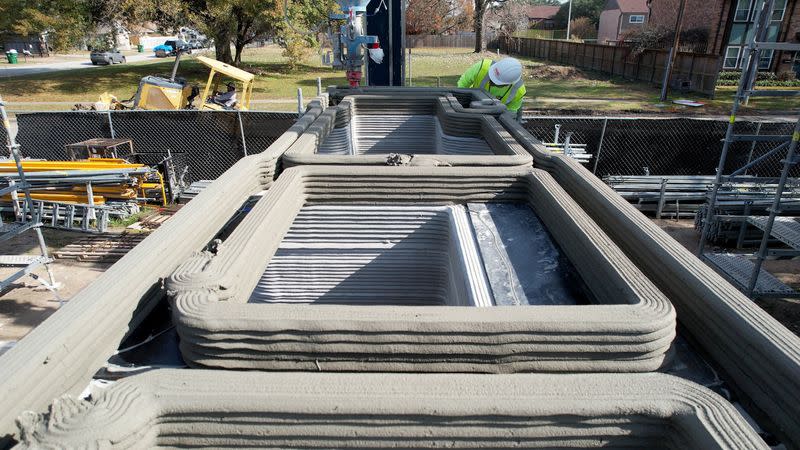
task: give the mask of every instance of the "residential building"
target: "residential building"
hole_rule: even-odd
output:
[[[739,68],[743,65],[743,51],[754,30],[755,9],[758,0],[686,0],[686,12],[682,26],[682,30],[703,29],[708,31],[708,53],[718,54],[723,57],[722,68],[729,70]],[[800,43],[800,0],[776,0],[775,6],[767,41]],[[651,11],[650,22],[651,26],[663,26],[674,30],[676,23],[680,0],[648,0]],[[776,52],[769,50],[762,53],[759,67],[763,70],[778,72],[793,70],[800,73],[799,55],[794,52]]]
[[[647,23],[650,12],[647,0],[607,0],[604,8],[600,15],[598,34],[598,43],[613,43],[618,42],[624,33],[632,29],[641,28]]]
[[[554,18],[561,6],[553,5],[537,5],[527,7],[528,25],[529,29],[551,30],[556,28],[556,24]]]

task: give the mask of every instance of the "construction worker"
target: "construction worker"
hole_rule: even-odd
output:
[[[236,95],[236,85],[232,82],[226,83],[227,88],[227,92],[223,93],[218,92],[212,99],[213,102],[223,106],[227,108],[233,108],[237,102]]]
[[[465,88],[480,88],[497,98],[511,111],[515,112],[519,121],[522,115],[522,104],[526,91],[524,80],[522,76],[522,64],[515,58],[508,57],[496,62],[486,58],[471,66],[460,78],[458,82],[458,87]]]

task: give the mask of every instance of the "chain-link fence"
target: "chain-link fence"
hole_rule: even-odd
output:
[[[721,118],[683,118],[575,117],[527,116],[524,125],[533,135],[545,142],[555,142],[556,125],[559,125],[559,141],[562,145],[568,133],[572,144],[586,144],[586,152],[592,155],[587,167],[598,176],[615,175],[714,175],[717,167],[728,122]],[[779,144],[775,142],[736,142],[731,148],[724,173],[730,173],[765,154]],[[734,131],[738,134],[769,135],[790,135],[794,124],[787,121],[755,121],[739,120]],[[776,178],[780,173],[785,155],[784,151],[775,154],[748,170],[747,174]],[[791,176],[800,176],[800,168],[795,167]]]
[[[150,165],[157,164],[171,155],[178,176],[184,175],[184,181],[189,182],[205,179],[215,179],[242,157],[262,152],[294,123],[297,118],[296,113],[249,111],[113,111],[108,112],[85,111],[17,113],[18,130],[17,138],[24,156],[45,159],[68,159],[64,146],[94,138],[119,138],[132,140],[134,152],[141,163]]]
[[[171,154],[178,175],[185,174],[184,180],[188,182],[216,178],[243,156],[263,151],[294,123],[297,117],[295,113],[250,111],[114,111],[110,112],[73,111],[67,112],[17,113],[18,130],[17,138],[25,157],[49,159],[66,159],[65,145],[100,137],[132,139],[134,150],[142,164],[157,164]],[[595,117],[576,117],[530,116],[525,118],[525,127],[535,136],[545,142],[554,142],[556,125],[560,126],[558,141],[562,144],[568,133],[573,144],[584,144],[591,157],[587,167],[598,176],[617,175],[713,175],[717,166],[728,121],[721,118]],[[775,142],[739,142],[732,146],[725,173],[729,173],[760,157],[776,146]],[[739,120],[736,126],[737,134],[791,134],[793,123],[786,121],[755,121]],[[785,152],[778,152],[746,172],[763,177],[779,176]],[[800,176],[800,168],[795,167],[791,176]]]

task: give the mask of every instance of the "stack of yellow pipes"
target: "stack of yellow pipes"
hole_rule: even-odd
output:
[[[144,190],[162,188],[161,183],[147,182],[154,177],[158,177],[158,172],[142,164],[130,163],[122,159],[100,158],[91,158],[86,160],[68,161],[24,160],[22,166],[32,191],[31,195],[34,200],[64,203],[89,204],[87,184],[91,184],[93,205],[105,204],[106,200],[121,201],[134,201],[138,198],[146,197]],[[0,161],[0,178],[18,179],[17,168],[13,161]],[[3,202],[11,202],[11,196],[2,197]],[[25,196],[20,191],[20,198]]]

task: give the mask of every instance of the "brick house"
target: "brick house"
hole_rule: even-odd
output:
[[[757,0],[686,0],[686,9],[682,29],[689,30],[694,28],[707,29],[709,33],[707,52],[723,56],[723,69],[729,70],[741,67],[743,50],[754,29],[754,11]],[[772,23],[769,34],[769,41],[800,43],[800,0],[776,0]],[[763,50],[760,65],[761,69],[775,72],[790,71],[800,72],[800,56],[792,52],[776,52]],[[651,13],[649,23],[654,26],[675,27],[680,0],[648,0]]]
[[[555,29],[555,24],[554,17],[558,12],[561,6],[541,5],[527,7],[526,10],[530,29],[537,29],[548,30]]]
[[[650,11],[646,0],[607,0],[604,8],[600,15],[598,34],[598,43],[611,43],[619,41],[621,35],[629,30],[643,27],[647,22]]]

